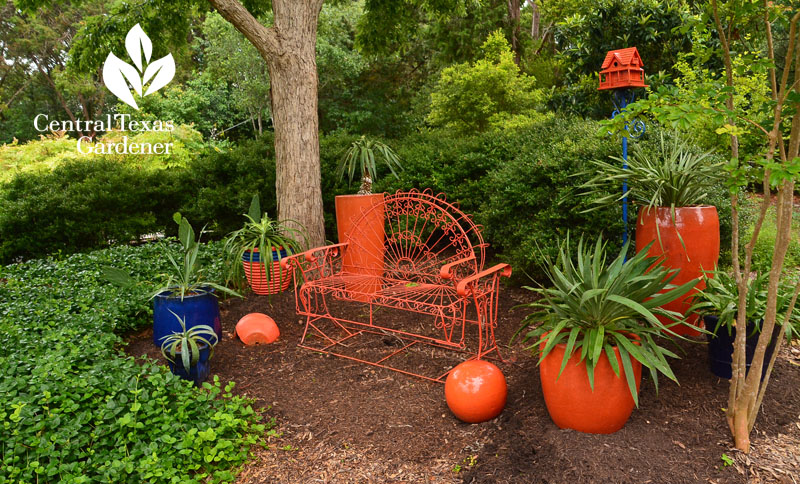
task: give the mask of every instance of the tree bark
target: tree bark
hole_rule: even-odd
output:
[[[532,7],[532,15],[531,32],[531,36],[533,40],[538,40],[540,37],[540,13],[538,5],[535,0],[529,0]]]
[[[318,85],[315,50],[318,20],[323,0],[273,0],[274,25],[268,28],[260,24],[238,0],[208,0],[211,4],[253,44],[267,63],[271,81],[271,111],[275,132],[277,206],[279,220],[292,220],[304,226],[311,246],[323,245],[325,240],[321,190],[319,151],[317,95]]]
[[[514,60],[517,65],[520,65],[521,55],[521,47],[519,44],[520,18],[521,14],[521,9],[520,0],[508,0],[507,4],[511,29],[511,46],[514,53]]]

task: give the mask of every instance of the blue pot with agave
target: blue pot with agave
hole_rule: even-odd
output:
[[[219,340],[218,336],[212,327],[205,325],[199,325],[192,327],[188,327],[185,320],[174,312],[170,314],[175,319],[179,327],[179,331],[174,332],[164,338],[160,346],[162,354],[166,359],[172,373],[183,379],[193,382],[198,387],[206,380],[210,372],[210,361],[214,352],[214,347]]]
[[[195,240],[195,232],[187,219],[176,213],[174,218],[179,228],[178,233],[183,255],[178,261],[169,250],[165,250],[165,254],[173,270],[165,286],[156,291],[153,297],[153,338],[156,345],[161,346],[166,337],[181,330],[175,315],[189,328],[200,326],[210,326],[215,333],[214,344],[222,337],[219,307],[217,293],[239,296],[236,292],[228,288],[208,281],[203,278],[198,256],[200,248],[199,240]]]
[[[215,334],[215,342],[222,338],[221,325],[218,299],[212,287],[200,287],[182,296],[177,290],[165,291],[153,297],[153,339],[157,347],[161,345],[165,337],[182,330],[175,314],[184,321],[187,328],[192,328],[198,326],[208,326],[212,328]]]

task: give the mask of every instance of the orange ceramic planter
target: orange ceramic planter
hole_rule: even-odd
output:
[[[669,207],[640,208],[636,229],[636,249],[638,253],[651,242],[655,241],[648,252],[649,256],[664,257],[664,266],[673,269],[681,269],[671,284],[681,285],[692,280],[698,281],[695,287],[682,297],[662,307],[677,312],[687,317],[687,322],[698,327],[703,323],[696,314],[687,314],[694,293],[705,288],[705,284],[702,278],[704,271],[711,271],[716,268],[719,256],[720,246],[719,220],[716,207],[709,206],[675,208],[674,221]],[[678,326],[673,330],[678,334],[698,336],[699,332],[685,326]],[[670,322],[665,318],[659,318],[664,324]]]
[[[447,404],[451,411],[461,420],[468,423],[477,423],[490,420],[499,415],[505,406],[507,398],[507,385],[504,375],[496,365],[483,360],[470,360],[456,366],[449,374],[445,383],[445,396]]]
[[[336,217],[339,242],[348,242],[349,246],[344,252],[342,258],[342,272],[370,276],[375,276],[349,289],[365,294],[364,298],[353,297],[358,300],[369,300],[369,295],[380,289],[384,266],[384,227],[385,219],[383,207],[384,193],[367,195],[342,195],[335,198]]]
[[[260,256],[258,261],[250,262],[250,256],[246,252],[242,261],[245,274],[248,282],[255,294],[262,295],[274,294],[285,291],[289,287],[293,272],[289,269],[282,269],[279,262],[276,260],[275,249],[268,262],[270,269],[269,280],[267,276],[264,262],[260,261]],[[258,253],[257,247],[253,252]],[[284,252],[283,257],[287,256]]]
[[[602,354],[595,370],[593,391],[590,386],[585,363],[579,360],[579,353],[574,353],[559,378],[559,372],[566,347],[563,343],[555,346],[539,365],[542,390],[547,408],[553,422],[560,428],[567,428],[587,433],[606,434],[616,432],[624,426],[632,412],[635,405],[629,389],[617,347],[615,351],[620,370],[620,377],[616,376],[605,353]],[[640,385],[642,364],[631,358],[638,391]]]

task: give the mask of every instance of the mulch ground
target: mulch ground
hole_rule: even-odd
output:
[[[217,347],[211,373],[237,383],[234,392],[255,399],[266,418],[275,418],[280,436],[267,438],[267,448],[254,447],[254,458],[243,469],[237,482],[246,483],[566,483],[721,483],[800,482],[800,347],[787,348],[778,359],[753,436],[753,450],[746,456],[734,450],[724,415],[729,384],[710,373],[705,344],[681,343],[685,354],[672,364],[680,385],[661,378],[658,396],[650,381],[642,381],[639,407],[622,430],[612,435],[591,435],[557,428],[550,420],[542,397],[535,359],[518,343],[502,351],[508,362],[500,366],[508,380],[508,400],[504,411],[492,421],[472,425],[459,422],[447,409],[442,385],[296,347],[304,327],[296,311],[292,292],[270,297],[252,295],[223,303],[222,316],[224,338]],[[236,321],[250,312],[263,312],[274,318],[282,331],[279,340],[269,345],[246,346],[232,336]],[[512,310],[513,306],[529,300],[530,292],[506,287],[501,292],[497,341],[506,345],[526,314],[524,309]],[[161,358],[150,331],[129,336],[128,354]],[[331,309],[356,318],[363,311],[355,304],[338,304]],[[424,365],[430,358],[430,351],[410,352],[407,363]],[[419,324],[416,314],[389,314],[396,324]],[[375,350],[390,342],[377,338]]]

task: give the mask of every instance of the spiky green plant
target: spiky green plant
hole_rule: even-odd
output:
[[[279,221],[271,219],[266,212],[261,212],[260,201],[257,194],[252,198],[244,226],[228,235],[224,245],[224,251],[226,255],[226,280],[241,284],[244,278],[242,261],[248,251],[251,264],[256,257],[253,251],[254,247],[258,249],[260,260],[265,263],[265,276],[268,283],[272,271],[268,268],[275,249],[279,262],[283,257],[281,249],[287,254],[297,253],[308,248],[308,235],[299,222],[288,220]],[[282,277],[281,270],[278,277]]]
[[[529,348],[538,353],[541,343],[540,362],[558,343],[566,343],[566,349],[559,376],[574,352],[579,352],[580,361],[585,361],[590,384],[594,387],[594,370],[602,354],[606,354],[614,372],[618,377],[620,369],[613,348],[618,349],[631,394],[638,407],[638,398],[631,357],[648,368],[657,390],[659,372],[677,382],[666,357],[678,358],[676,354],[659,345],[658,340],[663,337],[678,336],[673,330],[675,325],[684,324],[679,314],[659,307],[687,293],[697,281],[691,281],[679,287],[669,284],[677,274],[662,266],[656,257],[647,257],[647,248],[626,261],[627,242],[611,264],[606,264],[606,244],[599,238],[593,248],[580,238],[575,257],[571,254],[569,235],[560,245],[556,263],[549,260],[544,269],[553,287],[543,288],[525,287],[541,295],[541,299],[523,306],[537,310],[525,318],[515,337],[530,327],[535,326],[525,334],[523,341],[536,340]],[[674,322],[664,325],[656,315],[664,316]]]
[[[624,159],[616,157],[609,157],[614,161],[592,160],[589,174],[593,177],[581,186],[584,194],[596,196],[595,205],[599,206],[617,203],[625,196],[648,207],[671,207],[672,211],[677,207],[694,206],[702,203],[706,199],[710,189],[725,179],[726,173],[722,168],[723,162],[714,162],[710,152],[699,153],[694,150],[689,142],[676,134],[666,136],[663,131],[660,135],[659,149],[652,154],[639,150],[634,151],[627,161],[628,169],[623,168]],[[628,191],[621,195],[616,194],[618,188],[627,179]]]
[[[242,297],[239,293],[229,288],[210,281],[204,280],[199,259],[200,240],[195,238],[195,233],[189,221],[179,213],[174,213],[173,218],[179,227],[178,237],[182,250],[182,257],[177,259],[172,254],[168,248],[164,245],[164,254],[170,263],[173,272],[168,274],[164,283],[151,294],[151,298],[168,292],[170,297],[180,296],[182,301],[186,295],[206,293],[216,290],[237,297]],[[141,283],[132,278],[128,273],[120,269],[112,267],[101,268],[105,280],[122,287],[129,287]],[[204,230],[201,228],[201,237]]]
[[[337,169],[337,176],[342,179],[347,172],[351,184],[353,180],[357,169],[361,176],[361,183],[358,194],[372,194],[372,183],[377,179],[377,162],[383,161],[387,165],[394,176],[398,178],[397,171],[402,170],[401,161],[394,151],[385,143],[369,139],[362,135],[358,140],[353,142],[341,160]]]
[[[187,329],[185,322],[185,318],[181,318],[178,314],[170,310],[179,322],[182,328],[182,332],[176,332],[163,338],[161,349],[162,355],[173,364],[177,364],[176,358],[179,354],[184,369],[188,372],[199,361],[201,345],[206,345],[210,348],[209,360],[213,357],[214,347],[218,341],[217,336],[212,327],[205,325],[197,325]]]
[[[736,321],[738,310],[738,285],[732,274],[724,271],[714,271],[706,274],[705,281],[707,287],[693,295],[693,304],[689,311],[705,315],[712,315],[718,318],[717,332],[724,327],[731,334]],[[756,274],[747,281],[748,287],[746,302],[746,321],[753,324],[753,333],[760,332],[760,328],[766,312],[768,292],[769,273]],[[779,284],[776,308],[777,312],[776,325],[783,325],[792,298],[794,286],[788,283]],[[789,342],[800,335],[800,311],[794,310],[788,317],[788,324],[783,327],[782,331]]]

